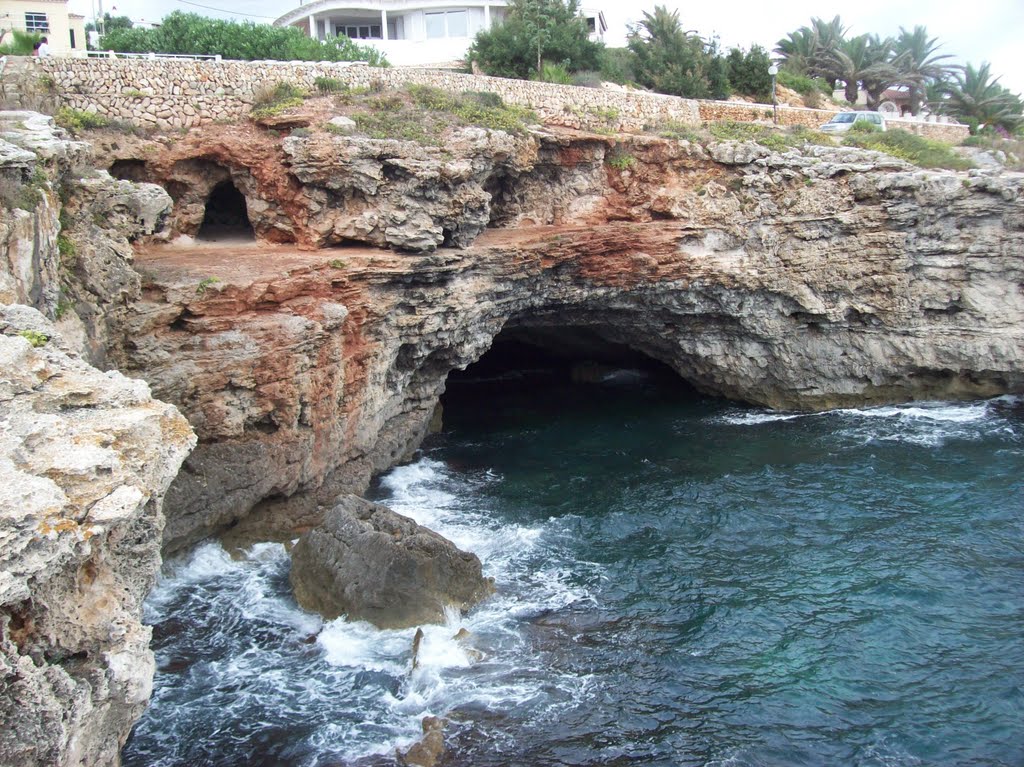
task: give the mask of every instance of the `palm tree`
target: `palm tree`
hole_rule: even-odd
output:
[[[895,42],[892,37],[882,38],[875,34],[868,35],[865,57],[867,65],[862,73],[862,84],[867,94],[867,101],[869,109],[877,109],[884,92],[899,81],[899,72],[893,61]]]
[[[796,74],[804,74],[814,77],[823,77],[830,81],[834,90],[837,80],[844,78],[837,72],[840,68],[835,61],[835,53],[843,42],[846,31],[838,15],[830,21],[812,17],[811,25],[802,27],[785,38],[778,41],[775,52],[784,58],[783,67]]]
[[[942,100],[939,108],[976,128],[980,126],[1000,126],[1010,131],[1024,123],[1022,112],[1024,105],[1019,97],[998,83],[999,77],[991,78],[990,66],[986,61],[977,70],[969,63],[959,71],[953,73],[951,80],[939,85]]]
[[[811,29],[805,26],[787,35],[787,37],[778,41],[774,50],[783,60],[781,66],[792,74],[799,75],[807,75],[811,58],[814,54],[816,45],[814,33]]]
[[[953,58],[950,54],[936,55],[937,49],[941,47],[937,38],[929,39],[925,26],[917,25],[911,33],[901,27],[899,37],[896,41],[896,55],[893,61],[900,73],[899,82],[909,87],[911,114],[918,115],[921,105],[921,96],[930,80],[942,79],[950,70],[952,66],[940,62]]]
[[[811,76],[822,77],[829,81],[834,91],[838,81],[843,79],[835,62],[836,52],[840,50],[845,38],[847,28],[843,26],[840,18],[837,14],[832,20],[827,22],[819,18],[811,18],[811,28],[815,41],[815,49],[811,59],[809,72]]]
[[[879,95],[897,79],[897,72],[889,62],[891,50],[891,40],[882,41],[875,35],[864,34],[841,42],[837,47],[828,53],[828,68],[836,78],[843,81],[845,85],[845,99],[850,102],[856,102],[859,95],[859,87],[862,82],[866,90],[870,82]]]
[[[3,32],[7,32],[8,30],[0,31],[0,55],[28,56],[32,54],[34,44],[38,42],[41,38],[40,34],[25,32],[15,29],[9,29],[10,39],[7,39]]]

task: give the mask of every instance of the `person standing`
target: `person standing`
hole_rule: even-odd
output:
[[[38,57],[48,57],[52,55],[50,47],[48,43],[48,38],[44,36],[40,41],[38,51]]]

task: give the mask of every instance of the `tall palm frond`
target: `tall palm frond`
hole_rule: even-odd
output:
[[[949,54],[936,55],[936,51],[941,47],[938,38],[929,38],[925,26],[917,25],[911,33],[901,27],[895,47],[896,55],[892,62],[900,72],[899,82],[909,88],[911,114],[918,115],[921,105],[921,97],[929,81],[943,78],[952,68],[950,64],[942,62],[954,58]]]

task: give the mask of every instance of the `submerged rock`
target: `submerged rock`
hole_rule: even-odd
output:
[[[450,605],[466,611],[494,590],[491,580],[483,577],[480,561],[475,555],[460,550],[450,541],[381,505],[371,503],[356,496],[346,496],[326,515],[323,524],[302,536],[292,553],[291,583],[298,603],[331,619],[344,615],[353,620],[366,620],[382,628],[407,628],[418,624],[444,622],[444,609]]]
[[[423,738],[415,743],[406,753],[398,755],[400,764],[418,767],[435,767],[443,757],[445,751],[443,734],[445,722],[437,717],[427,716],[422,720]]]

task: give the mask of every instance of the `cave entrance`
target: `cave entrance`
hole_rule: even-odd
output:
[[[535,419],[543,420],[576,412],[583,417],[610,407],[620,408],[625,401],[638,408],[654,404],[697,401],[705,399],[671,367],[630,345],[610,339],[599,331],[588,327],[554,326],[533,327],[518,325],[503,330],[494,340],[491,347],[479,360],[462,371],[455,370],[449,374],[441,401],[442,422],[445,429],[498,429],[518,426]]]
[[[213,188],[206,202],[204,218],[198,233],[198,238],[207,241],[230,240],[255,240],[254,231],[249,219],[245,198],[230,179],[219,183]]]

